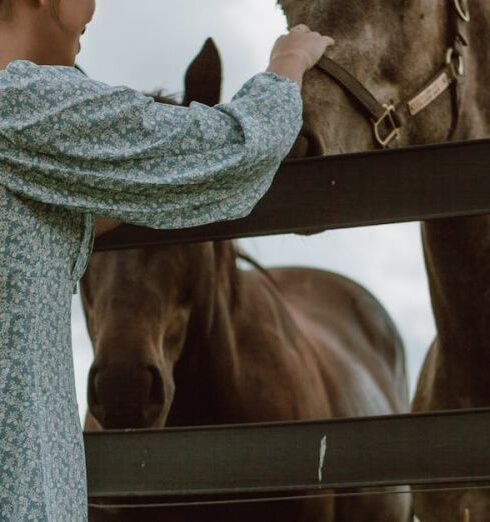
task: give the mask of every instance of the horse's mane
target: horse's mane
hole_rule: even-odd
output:
[[[244,261],[262,273],[269,281],[272,284],[278,289],[279,289],[275,280],[269,270],[264,267],[257,261],[253,258],[241,250],[240,249],[236,249],[237,258]]]
[[[216,270],[218,279],[227,289],[230,305],[234,308],[240,304],[240,281],[241,281],[237,264],[238,259],[244,261],[260,272],[274,288],[276,291],[280,292],[280,288],[270,272],[257,261],[240,249],[239,249],[234,241],[225,240],[223,241],[215,241],[214,245],[216,264]]]
[[[148,96],[152,96],[157,103],[162,103],[176,105],[181,105],[181,101],[182,95],[178,93],[168,93],[163,88],[159,90],[151,93],[144,93]]]

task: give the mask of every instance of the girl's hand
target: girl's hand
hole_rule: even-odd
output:
[[[270,61],[271,65],[275,60],[295,59],[300,61],[305,71],[311,68],[318,62],[325,52],[328,47],[334,45],[334,40],[328,36],[324,36],[317,32],[311,31],[309,27],[303,23],[292,28],[288,34],[282,35],[277,39],[271,52]]]

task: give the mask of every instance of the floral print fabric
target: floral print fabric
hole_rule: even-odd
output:
[[[297,83],[271,72],[260,73],[248,80],[230,102],[210,107],[194,102],[188,107],[154,103],[153,99],[126,87],[113,87],[91,80],[72,67],[40,65],[17,59],[0,72],[0,522],[82,522],[87,520],[87,497],[83,440],[75,392],[70,325],[71,295],[86,267],[94,239],[93,215],[103,215],[134,224],[163,229],[188,227],[246,216],[267,190],[280,163],[292,147],[302,125],[302,101]]]

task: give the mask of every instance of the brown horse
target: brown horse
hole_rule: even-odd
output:
[[[462,53],[466,70],[460,92],[460,106],[456,118],[451,90],[447,90],[432,103],[407,122],[400,131],[399,145],[420,144],[438,142],[486,137],[490,135],[490,56],[488,50],[488,38],[490,34],[490,2],[486,0],[468,0],[471,20],[465,24],[457,14],[456,7],[465,9],[465,2],[449,0],[280,0],[289,24],[307,23],[313,30],[334,36],[338,44],[329,51],[330,58],[344,65],[380,100],[395,104],[408,99],[442,68],[448,48],[454,44],[454,23],[466,26],[468,45]],[[423,224],[423,239],[434,314],[438,332],[422,370],[413,404],[413,411],[490,406],[489,350],[490,326],[490,270],[488,266],[490,251],[490,218],[484,216],[430,221]],[[316,68],[306,73],[303,89],[305,124],[300,138],[291,154],[296,157],[373,149],[375,145],[370,122],[337,84]],[[415,495],[415,511],[422,522],[462,521],[464,517],[480,522],[490,522],[490,494],[482,491]]]
[[[393,324],[379,303],[365,290],[346,278],[323,271],[299,268],[238,270],[236,265],[238,254],[232,242],[207,243],[100,253],[93,254],[81,284],[81,294],[95,356],[89,375],[88,411],[85,430],[255,422],[389,414],[407,411],[408,402],[402,343]],[[407,522],[410,516],[410,497],[401,495],[261,503],[254,505],[177,510],[148,509],[143,512],[111,514],[100,510],[91,510],[91,520],[235,521],[242,522],[253,520],[295,522]],[[187,72],[185,99],[218,103],[221,77],[216,49],[208,43]]]

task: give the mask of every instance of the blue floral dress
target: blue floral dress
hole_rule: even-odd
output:
[[[87,520],[86,474],[82,433],[75,391],[70,328],[71,296],[86,267],[94,239],[93,215],[103,215],[131,223],[162,229],[186,227],[246,216],[267,190],[280,163],[292,147],[302,125],[302,100],[296,82],[271,72],[260,73],[249,79],[229,103],[209,107],[194,101],[189,107],[160,104],[128,87],[113,87],[89,79],[74,68],[63,66],[40,66],[25,60],[15,60],[0,72],[0,522],[83,522]]]

